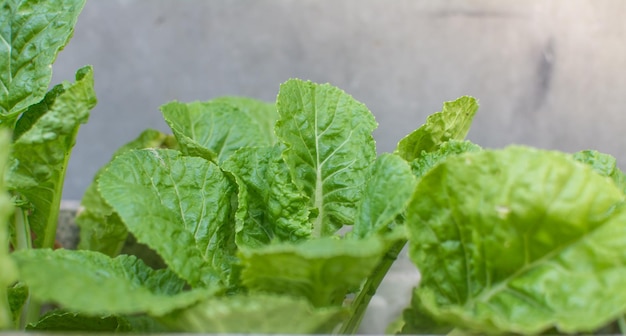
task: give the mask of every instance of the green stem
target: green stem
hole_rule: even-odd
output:
[[[16,236],[16,242],[15,249],[20,250],[31,249],[32,245],[31,232],[27,214],[27,210],[22,209],[18,207],[15,213],[14,221]],[[30,323],[38,321],[39,319],[41,308],[41,303],[34,301],[30,295],[22,308],[19,321],[19,327],[22,331]]]
[[[20,250],[31,249],[32,245],[31,232],[27,214],[27,211],[18,207],[15,212],[14,219],[16,242],[14,246],[14,250]]]
[[[353,335],[357,332],[370,301],[375,294],[377,289],[406,243],[406,240],[401,240],[394,244],[387,252],[384,257],[373,271],[372,275],[366,281],[352,303],[351,306],[352,313],[349,320],[344,323],[339,330],[337,334],[349,334]]]
[[[34,300],[30,294],[24,305],[20,323],[20,330],[24,330],[28,324],[33,323],[39,321],[42,306],[41,302]]]
[[[623,314],[617,321],[619,330],[621,335],[626,335],[626,318]]]

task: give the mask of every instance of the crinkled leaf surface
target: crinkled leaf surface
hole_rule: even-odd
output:
[[[390,225],[395,221],[396,217],[403,212],[412,195],[416,182],[409,166],[401,157],[391,154],[381,154],[370,168],[365,188],[361,199],[358,205],[358,212],[352,233],[357,237],[363,238],[376,233],[383,233],[391,229]]]
[[[434,151],[430,152],[423,151],[418,157],[411,162],[411,168],[416,177],[420,177],[426,173],[436,165],[441,162],[443,162],[447,157],[468,152],[474,152],[482,150],[481,147],[469,141],[450,140],[440,144],[439,148]]]
[[[273,130],[273,126],[277,119],[277,114],[275,105],[248,98],[224,97],[209,101],[187,103],[171,102],[161,107],[163,115],[179,142],[181,149],[185,154],[197,156],[216,162],[222,162],[236,150],[243,147],[256,146],[271,146],[276,142]]]
[[[626,176],[617,166],[616,160],[613,156],[593,150],[586,150],[580,152],[574,153],[573,156],[575,160],[591,165],[593,169],[601,175],[611,178],[616,185],[626,194]]]
[[[349,291],[358,288],[362,281],[368,276],[377,265],[387,250],[387,244],[376,237],[359,240],[342,240],[331,237],[318,238],[298,244],[276,244],[254,249],[242,249],[240,253],[244,269],[241,276],[243,284],[253,291],[267,292],[308,298],[311,303],[318,307],[333,305],[340,305]]]
[[[85,0],[54,0],[46,1],[8,0],[2,2],[0,9],[0,68],[0,115],[16,117],[21,111],[38,102],[44,97],[50,83],[52,72],[51,65],[56,58],[57,54],[68,42],[72,34],[78,16],[84,6]]]
[[[7,289],[17,278],[16,270],[9,255],[8,219],[13,211],[12,203],[6,189],[5,180],[0,178],[0,330],[9,327],[12,322],[12,317],[10,313],[10,308],[8,298]],[[5,177],[5,173],[10,149],[10,135],[5,131],[0,132],[0,177]]]
[[[155,271],[133,256],[121,255],[115,258],[111,258],[100,253],[91,251],[81,251],[38,249],[17,251],[12,254],[18,266],[21,278],[27,285],[32,295],[41,301],[56,303],[69,310],[90,315],[147,313],[158,316],[189,306],[212,295],[213,289],[198,289],[191,291],[182,291],[186,283],[168,269]]]
[[[444,103],[442,111],[433,114],[428,117],[425,124],[401,140],[398,144],[396,151],[401,157],[410,162],[419,157],[423,151],[430,152],[437,150],[440,144],[449,140],[463,140],[469,131],[473,118],[478,108],[478,102],[472,97],[464,96],[454,101]]]
[[[231,215],[235,210],[231,203],[236,197],[236,187],[216,165],[200,157],[183,156],[179,151],[164,149],[145,149],[127,152],[114,159],[100,177],[99,186],[101,195],[125,223],[129,231],[141,242],[149,246],[157,252],[171,269],[193,286],[208,285],[221,280],[224,284],[228,283],[232,264],[235,260],[235,233],[234,220]]]
[[[188,309],[175,312],[162,318],[163,322],[177,330],[188,332],[214,334],[330,334],[335,326],[346,317],[346,312],[342,309],[337,307],[314,309],[305,299],[271,295],[254,294],[249,296],[240,295],[229,297],[217,298],[208,300]]]
[[[36,234],[35,247],[53,247],[64,178],[71,151],[75,143],[75,139],[80,125],[86,122],[89,116],[89,112],[96,104],[96,98],[93,86],[93,73],[91,67],[84,67],[77,72],[75,84],[64,83],[54,88],[46,98],[33,108],[46,110],[38,119],[19,119],[17,127],[25,129],[14,142],[8,178],[9,187],[16,193],[26,198],[33,206],[33,212],[29,218],[31,230]]]
[[[241,246],[251,247],[265,245],[273,241],[298,241],[309,237],[312,229],[309,219],[309,200],[297,187],[292,181],[288,168],[281,157],[282,149],[279,145],[272,147],[250,147],[240,149],[222,164],[222,168],[235,176],[239,187],[237,218],[237,243]]]
[[[127,238],[128,232],[123,222],[102,197],[98,189],[97,181],[104,170],[104,167],[96,174],[92,183],[87,189],[83,197],[80,210],[76,218],[76,222],[80,229],[80,241],[77,248],[98,251],[112,257],[119,254]],[[176,145],[172,135],[167,135],[156,130],[148,129],[141,133],[137,138],[118,149],[112,157],[116,157],[133,149],[154,148],[170,148]]]
[[[283,156],[290,169],[294,181],[310,198],[311,204],[319,213],[313,225],[313,236],[331,235],[345,224],[353,224],[356,216],[356,203],[361,197],[361,191],[366,179],[367,169],[376,157],[375,143],[371,134],[377,125],[371,112],[362,104],[343,91],[328,84],[319,84],[293,79],[281,85],[277,100],[277,107],[280,118],[276,125],[276,134],[287,147]]]
[[[624,195],[612,182],[565,154],[518,147],[498,151],[485,151],[451,157],[426,174],[419,182],[407,211],[407,224],[410,236],[410,256],[422,273],[421,285],[416,292],[422,313],[441,323],[481,333],[537,333],[553,326],[564,332],[590,332],[626,311],[626,212],[624,206]]]

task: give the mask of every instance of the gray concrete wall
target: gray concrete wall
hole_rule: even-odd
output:
[[[64,198],[79,199],[95,171],[108,160],[113,151],[147,127],[168,130],[158,110],[159,106],[171,100],[206,100],[222,95],[244,95],[270,101],[275,99],[279,84],[292,76],[337,85],[367,105],[381,124],[375,134],[380,151],[391,151],[401,137],[420,125],[427,115],[440,109],[442,102],[468,94],[479,98],[481,106],[469,138],[485,147],[500,147],[514,143],[571,151],[593,148],[617,155],[622,169],[626,164],[626,26],[623,20],[626,2],[620,0],[526,1],[507,2],[496,0],[455,1],[397,0],[392,1],[356,0],[333,1],[281,0],[176,1],[172,0],[89,0],[81,15],[74,38],[60,55],[54,69],[53,83],[73,78],[74,70],[85,64],[94,64],[99,103],[88,124],[81,129],[70,165]]]

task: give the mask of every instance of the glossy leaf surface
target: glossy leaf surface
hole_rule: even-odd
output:
[[[318,84],[292,79],[281,85],[277,101],[279,117],[276,127],[276,133],[281,142],[287,146],[283,156],[290,169],[294,181],[310,199],[311,205],[319,213],[313,225],[313,236],[324,236],[332,234],[344,225],[353,224],[356,216],[356,203],[360,199],[362,189],[366,179],[367,169],[376,157],[375,143],[371,134],[377,125],[372,114],[367,107],[339,89],[328,84]]]
[[[410,255],[422,273],[422,281],[416,293],[419,313],[440,324],[480,333],[538,333],[554,326],[561,332],[590,332],[623,314],[626,309],[626,232],[626,215],[623,192],[610,181],[565,154],[520,147],[511,147],[501,151],[484,151],[451,157],[426,174],[420,181],[407,211],[407,224],[410,236]]]
[[[236,248],[234,240],[235,230],[231,215],[234,211],[231,201],[235,196],[235,186],[215,164],[202,158],[185,156],[176,150],[157,149],[132,150],[117,157],[101,175],[99,185],[100,193],[106,201],[120,217],[139,242],[146,244],[156,251],[170,268],[193,286],[214,284],[219,281],[228,282]]]
[[[0,10],[0,71],[0,116],[13,118],[30,106],[37,103],[43,99],[50,83],[52,72],[51,66],[60,50],[67,44],[73,32],[77,18],[84,5],[85,0],[54,0],[46,1],[8,0],[1,3]]]

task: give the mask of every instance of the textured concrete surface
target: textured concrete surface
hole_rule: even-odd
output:
[[[479,98],[481,106],[469,138],[483,146],[498,147],[516,143],[569,151],[594,148],[616,155],[623,169],[626,165],[626,26],[623,21],[626,3],[619,0],[591,1],[544,1],[504,2],[496,0],[456,1],[396,0],[392,2],[369,0],[326,1],[300,0],[208,1],[89,0],[81,15],[74,38],[61,54],[54,68],[53,82],[72,79],[75,70],[85,64],[94,64],[99,103],[88,124],[82,127],[70,166],[65,194],[66,199],[79,199],[95,171],[108,160],[115,149],[149,126],[167,131],[157,107],[171,100],[206,100],[222,95],[244,95],[271,101],[275,99],[279,84],[292,76],[337,85],[367,105],[375,115],[380,125],[375,134],[380,151],[391,151],[400,138],[421,124],[427,115],[440,109],[442,102],[468,94]]]
[[[570,151],[593,148],[616,155],[621,168],[626,168],[626,25],[623,20],[626,2],[620,0],[522,1],[516,2],[493,0],[459,1],[396,0],[392,1],[358,0],[329,1],[297,0],[213,1],[193,0],[90,0],[82,13],[74,37],[55,65],[53,82],[72,79],[76,69],[85,64],[94,64],[99,103],[88,124],[81,129],[69,169],[64,199],[79,199],[98,168],[107,162],[114,150],[148,127],[168,130],[157,107],[171,100],[206,100],[223,95],[245,95],[273,102],[280,84],[292,76],[337,85],[371,108],[380,125],[375,134],[380,151],[392,151],[399,139],[423,123],[427,115],[440,109],[443,102],[464,95],[474,95],[482,103],[469,138],[484,147],[501,147],[513,143]],[[410,288],[418,276],[404,257],[387,279],[366,318],[362,332],[382,333],[384,325],[407,299]]]

